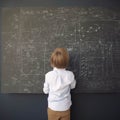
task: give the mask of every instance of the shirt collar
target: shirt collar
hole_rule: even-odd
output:
[[[65,70],[65,68],[58,68],[54,67],[53,70],[57,70],[57,71],[61,70]]]

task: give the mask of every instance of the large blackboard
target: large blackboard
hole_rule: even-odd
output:
[[[72,91],[77,93],[84,92],[120,92],[120,9],[95,8],[95,7],[84,8],[80,8],[76,7],[72,8],[63,7],[55,8],[33,7],[33,8],[28,7],[20,8],[3,8],[2,11],[2,74],[1,87],[3,93],[42,93],[44,78],[45,73],[53,69],[50,66],[49,59],[52,51],[57,47],[65,47],[69,51],[70,57],[70,61],[68,69],[74,72],[76,78],[77,84],[76,89]]]

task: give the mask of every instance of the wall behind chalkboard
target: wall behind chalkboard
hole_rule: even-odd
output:
[[[43,7],[21,7],[17,8],[2,8],[2,76],[1,87],[3,93],[42,93],[44,78],[45,73],[53,69],[50,67],[49,58],[52,51],[57,47],[66,47],[70,55],[70,61],[69,65],[67,69],[73,71],[75,75],[77,83],[77,87],[72,91],[77,93],[86,92],[84,93],[93,92],[97,93],[102,92],[120,92],[120,13],[120,9],[110,9],[98,7],[89,7],[85,8],[73,7],[74,8],[66,7],[47,8]]]

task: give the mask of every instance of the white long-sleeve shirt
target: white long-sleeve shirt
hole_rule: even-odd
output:
[[[49,94],[48,99],[48,107],[53,110],[58,111],[65,111],[69,109],[72,103],[71,100],[70,90],[74,88],[75,88],[76,83],[73,72],[69,71],[65,69],[61,69],[55,68],[52,71],[48,72],[45,76],[45,81],[43,90],[45,94]]]

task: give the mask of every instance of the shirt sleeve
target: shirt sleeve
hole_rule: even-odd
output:
[[[72,83],[70,84],[70,88],[73,89],[74,89],[76,85],[76,81],[74,75],[73,73],[71,79],[72,77]]]
[[[47,81],[47,75],[45,75],[45,80],[43,90],[44,93],[47,94],[49,93],[49,85]]]

